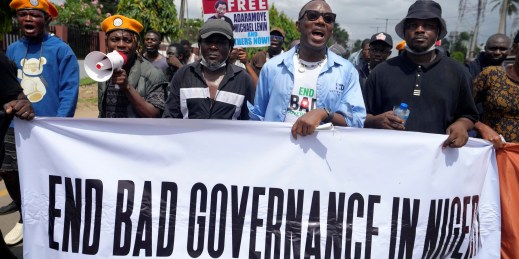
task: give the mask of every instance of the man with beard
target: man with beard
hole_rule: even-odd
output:
[[[59,38],[47,33],[46,28],[53,18],[58,16],[58,12],[54,5],[46,0],[33,1],[25,0],[12,0],[9,6],[16,11],[16,18],[22,31],[23,37],[8,47],[5,55],[16,63],[18,78],[25,94],[33,106],[36,116],[55,117],[73,117],[76,107],[79,88],[79,68],[77,60],[71,48]],[[8,191],[14,202],[10,208],[20,208],[21,201],[14,133],[14,129],[10,128],[6,136],[5,146],[6,154],[1,170]],[[23,237],[23,223],[20,215],[20,220],[4,239],[8,245],[13,245],[22,241]]]
[[[266,51],[260,51],[253,56],[251,60],[251,64],[257,76],[259,77],[261,69],[267,61],[283,52],[282,46],[284,41],[285,35],[284,29],[277,27],[271,29],[270,34],[270,45]]]
[[[159,70],[166,74],[168,68],[168,64],[166,59],[163,55],[159,53],[159,49],[162,41],[162,35],[158,32],[154,30],[149,30],[145,35],[144,42],[145,48],[145,52],[143,53],[143,57],[154,65]]]
[[[388,34],[384,32],[373,34],[369,43],[369,62],[361,66],[356,66],[359,76],[360,84],[364,94],[365,90],[365,83],[367,78],[372,70],[379,64],[383,62],[388,58],[391,53],[392,45],[392,37]]]
[[[321,123],[331,123],[338,126],[362,127],[366,114],[357,72],[352,64],[329,50],[326,45],[328,40],[331,36],[336,16],[326,1],[310,1],[301,8],[296,25],[297,29],[300,33],[300,43],[290,50],[275,57],[265,64],[260,75],[255,97],[254,105],[250,110],[251,119],[255,120],[285,122],[293,124],[291,131],[294,138],[298,135],[304,136],[312,134]]]
[[[106,34],[106,40],[108,52],[116,50],[127,56],[127,61],[122,68],[115,71],[109,81],[98,83],[98,95],[99,117],[104,118],[153,118],[160,117],[164,108],[167,80],[164,74],[157,69],[149,62],[138,55],[137,50],[139,42],[139,34],[143,27],[139,22],[121,15],[114,15],[105,19],[101,24],[101,28]]]
[[[508,55],[511,45],[511,40],[507,35],[498,33],[493,35],[488,38],[484,49],[485,51],[479,54],[477,58],[471,62],[466,65],[473,78],[475,78],[485,67],[492,66],[500,66],[504,61]]]
[[[228,62],[231,51],[234,45],[233,30],[227,22],[219,19],[208,19],[199,32],[198,41],[201,53],[201,60],[185,66],[178,70],[169,85],[169,93],[163,117],[168,118],[201,119],[232,119],[249,120],[247,102],[251,100],[252,81],[246,71]]]
[[[396,33],[406,41],[406,50],[403,54],[378,65],[377,69],[373,70],[366,82],[366,98],[367,115],[365,127],[386,129],[414,131],[448,135],[442,147],[461,147],[465,145],[468,139],[468,131],[474,126],[474,122],[478,120],[478,114],[471,93],[471,79],[467,71],[462,65],[435,49],[435,42],[444,37],[447,33],[445,22],[441,17],[441,6],[433,1],[418,0],[410,6],[406,18],[396,25]],[[407,103],[411,112],[404,126],[404,121],[395,115],[392,109],[401,103]]]

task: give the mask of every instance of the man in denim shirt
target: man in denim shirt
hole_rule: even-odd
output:
[[[298,134],[304,136],[312,134],[321,123],[331,123],[340,126],[362,127],[366,116],[366,112],[360,87],[358,73],[352,64],[327,49],[326,44],[331,35],[336,16],[325,1],[311,1],[304,5],[299,14],[299,19],[296,23],[296,27],[301,34],[300,44],[289,51],[279,55],[267,62],[261,71],[256,92],[254,106],[250,108],[250,119],[255,120],[286,122],[293,123],[292,134],[296,139]]]

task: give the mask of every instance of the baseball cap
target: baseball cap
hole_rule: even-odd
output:
[[[228,22],[225,21],[221,19],[208,19],[203,25],[199,32],[199,36],[201,39],[205,39],[214,34],[221,34],[228,38],[228,39],[232,39],[233,37],[233,30]]]
[[[280,33],[283,37],[284,39],[286,35],[286,34],[284,30],[282,28],[278,27],[275,27],[271,29],[270,32],[272,35],[272,32],[276,31]]]
[[[383,42],[388,45],[388,46],[392,48],[393,44],[392,37],[388,34],[384,32],[380,32],[373,35],[372,36],[370,40],[370,44],[374,42],[379,41]]]

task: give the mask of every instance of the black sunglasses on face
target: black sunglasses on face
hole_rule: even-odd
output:
[[[321,15],[323,18],[324,22],[330,24],[335,22],[336,14],[334,13],[329,12],[327,13],[323,13],[313,10],[306,10],[303,14],[299,19],[300,21],[306,14],[307,19],[310,21],[316,21]]]

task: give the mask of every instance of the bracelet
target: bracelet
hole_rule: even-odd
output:
[[[332,122],[334,116],[334,112],[332,112],[328,109],[327,108],[323,108],[326,112],[327,113],[327,117],[321,122],[326,123]]]
[[[500,135],[493,137],[491,140],[501,139],[502,143],[506,143],[506,141],[504,137],[500,134]]]

